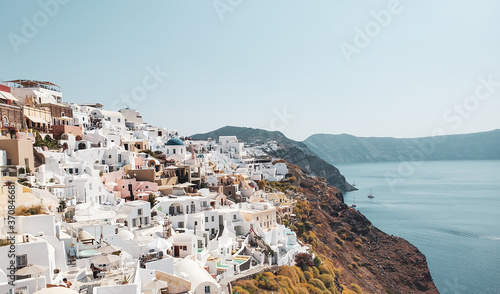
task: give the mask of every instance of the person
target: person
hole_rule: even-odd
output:
[[[66,287],[69,288],[73,285],[72,284],[71,282],[66,279],[68,278],[64,278],[63,281]]]
[[[75,258],[76,260],[76,253],[75,248],[73,243],[70,244],[69,253],[70,263],[72,263]]]
[[[92,269],[93,274],[93,278],[95,279],[99,278],[98,277],[99,272],[101,272],[101,269],[97,268],[93,263],[90,266],[91,271]]]

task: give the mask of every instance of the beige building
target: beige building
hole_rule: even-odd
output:
[[[36,107],[25,105],[23,108],[23,112],[25,119],[25,124],[28,129],[35,129],[41,132],[47,133],[50,126],[50,123],[52,119],[51,113],[49,109],[44,107]]]
[[[276,220],[276,208],[268,203],[253,203],[251,205],[253,209],[242,209],[240,212],[243,217],[248,221],[252,221],[260,225],[260,226],[265,232],[277,225]]]
[[[34,171],[34,163],[33,144],[31,140],[25,139],[6,139],[0,138],[0,150],[5,150],[7,154],[7,165],[27,166],[30,170]]]

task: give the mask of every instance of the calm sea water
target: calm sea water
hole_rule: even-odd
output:
[[[350,183],[355,182],[359,191],[346,193],[345,202],[350,205],[356,200],[357,207],[373,224],[386,233],[405,238],[425,254],[434,281],[440,293],[500,293],[500,161],[442,161],[438,162],[377,163],[369,164],[336,165]],[[370,189],[373,190],[374,199],[369,199]]]

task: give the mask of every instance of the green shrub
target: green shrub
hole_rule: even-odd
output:
[[[351,285],[350,283],[350,288],[355,292],[358,294],[362,294],[363,293],[361,288],[356,284],[352,283]]]
[[[9,242],[7,239],[0,239],[0,247],[7,246],[11,245],[10,244],[10,240]]]
[[[18,206],[15,211],[15,216],[28,216],[32,215],[45,214],[44,211],[44,209],[42,205],[33,205],[29,206]]]
[[[314,278],[309,281],[309,285],[310,284],[319,289],[323,291],[327,290],[326,289],[325,285],[321,280]]]
[[[306,271],[305,273],[304,271],[304,276],[306,281],[308,281],[312,279],[313,278],[313,274],[310,272]]]
[[[335,285],[335,281],[333,277],[331,275],[325,274],[323,274],[319,276],[319,280],[321,280],[325,286],[325,287],[329,288]]]

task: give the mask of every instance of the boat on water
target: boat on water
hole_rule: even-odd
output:
[[[373,196],[372,187],[370,190],[370,194],[366,197],[371,198],[375,198],[375,196]]]
[[[352,205],[351,206],[351,207],[356,208],[357,206],[355,200],[356,202],[355,195],[354,193],[354,201]]]

